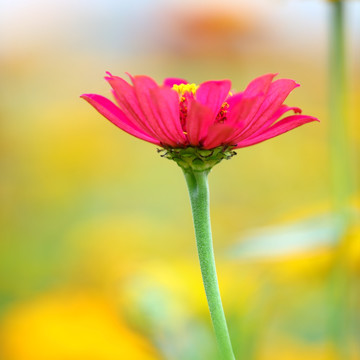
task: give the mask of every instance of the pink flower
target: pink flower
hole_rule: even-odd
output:
[[[223,146],[235,149],[250,146],[274,137],[307,123],[319,120],[314,117],[306,115],[301,115],[301,109],[283,104],[290,92],[300,85],[290,79],[281,79],[272,81],[276,74],[267,74],[253,80],[243,92],[232,94],[230,80],[214,81],[208,81],[197,86],[182,79],[174,78],[165,79],[163,85],[158,85],[152,78],[145,76],[130,76],[132,85],[121,78],[108,73],[106,79],[111,86],[116,105],[105,97],[95,94],[83,94],[81,97],[88,101],[94,108],[115,125],[130,134],[138,138],[165,148],[179,148],[194,147],[202,149],[211,149]],[[279,120],[283,115],[291,110],[296,114],[289,115]]]

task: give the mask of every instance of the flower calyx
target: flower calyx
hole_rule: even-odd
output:
[[[158,149],[158,152],[161,153],[161,157],[173,160],[185,171],[210,171],[212,167],[220,162],[225,159],[227,160],[236,155],[236,152],[234,151],[232,146],[221,146],[216,148],[210,149],[202,149],[197,147],[175,148],[168,148]]]

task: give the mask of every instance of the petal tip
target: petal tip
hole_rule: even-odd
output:
[[[134,78],[136,77],[132,75],[128,72],[126,72],[124,73],[128,76],[132,83],[134,83]]]
[[[163,82],[163,85],[169,87],[173,87],[173,85],[188,84],[188,81],[182,78],[165,78]]]
[[[91,97],[91,94],[83,94],[79,96],[81,98],[85,100],[90,97]]]

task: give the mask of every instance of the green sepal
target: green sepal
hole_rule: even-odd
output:
[[[222,146],[212,149],[202,149],[197,147],[175,148],[170,148],[158,149],[158,151],[162,157],[175,161],[180,167],[186,171],[192,170],[193,171],[208,171],[214,166],[220,162],[225,159],[227,160],[236,154],[236,153],[231,146]]]

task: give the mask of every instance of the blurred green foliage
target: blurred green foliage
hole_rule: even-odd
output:
[[[155,2],[149,16],[134,11],[127,1],[119,9],[109,0],[100,11],[94,4],[85,10],[70,2],[54,2],[54,8],[30,0],[19,12],[8,12],[9,20],[2,25],[6,33],[5,50],[1,56],[0,191],[1,202],[0,233],[0,358],[6,360],[109,360],[122,358],[135,359],[217,359],[216,350],[198,266],[188,198],[182,173],[175,163],[159,157],[155,147],[132,138],[115,128],[78,98],[82,92],[96,92],[111,95],[101,75],[107,70],[122,76],[124,72],[148,74],[159,81],[168,76],[184,77],[196,83],[210,79],[231,78],[235,90],[242,90],[251,79],[266,72],[279,72],[281,77],[293,78],[303,85],[286,101],[321,119],[320,125],[307,126],[254,147],[241,149],[236,157],[217,166],[210,176],[213,229],[220,285],[235,351],[239,358],[250,360],[339,359],[334,345],[329,339],[329,302],[341,298],[338,316],[345,320],[345,339],[350,359],[360,359],[356,339],[359,335],[359,283],[360,231],[357,220],[350,229],[341,232],[336,226],[313,232],[304,224],[302,236],[310,246],[290,248],[286,240],[282,252],[266,256],[266,246],[261,248],[262,256],[239,256],[246,239],[242,236],[251,229],[265,226],[282,228],[281,238],[293,242],[293,233],[283,225],[331,212],[331,192],[329,177],[327,90],[324,43],[327,38],[320,32],[303,48],[294,48],[294,39],[304,31],[306,11],[301,11],[298,28],[268,27],[265,20],[281,11],[292,18],[292,6],[313,9],[313,3],[290,5],[272,4],[266,16],[241,2],[238,16],[233,10],[216,15],[219,4],[214,0],[214,11],[201,17],[195,7],[189,16],[171,18],[180,30],[192,30],[173,34],[170,24],[159,22],[151,39],[152,46],[146,48],[146,26],[155,26],[162,13],[173,14],[161,1]],[[359,84],[349,83],[349,125],[351,146],[355,158],[359,140]],[[124,8],[129,10],[129,22],[117,21],[116,15]],[[139,17],[139,33],[130,33],[126,28]],[[326,15],[326,2],[316,5],[315,14]],[[352,66],[352,76],[358,75],[359,68]],[[23,21],[30,13],[32,20]],[[45,26],[40,32],[38,23]]]

